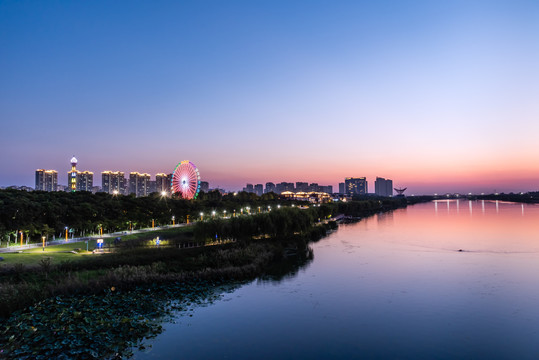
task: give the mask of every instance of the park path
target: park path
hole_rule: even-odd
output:
[[[183,223],[182,224],[162,226],[151,228],[145,228],[137,230],[127,231],[123,231],[111,233],[100,235],[95,235],[83,237],[64,239],[57,239],[53,241],[47,241],[46,246],[62,245],[63,244],[84,242],[101,238],[121,237],[121,236],[147,232],[172,228],[177,228],[185,226],[192,225]],[[5,253],[31,249],[36,248],[41,248],[43,243],[33,243],[31,244],[19,245],[15,245],[3,248],[0,248],[0,253]]]

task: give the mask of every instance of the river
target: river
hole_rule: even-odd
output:
[[[290,359],[307,358],[450,359],[459,358],[518,359],[539,358],[539,206],[486,201],[449,200],[420,204],[371,217],[354,224],[341,225],[337,231],[313,245],[314,259],[285,277],[260,279],[223,295],[220,300],[206,306],[194,308],[189,316],[179,316],[175,322],[164,324],[164,332],[147,343],[152,346],[135,353],[134,359],[180,358],[185,359]]]

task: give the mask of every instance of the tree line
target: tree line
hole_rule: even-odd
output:
[[[276,206],[280,202],[279,196],[273,193],[258,196],[254,194],[241,192],[236,194],[223,195],[217,191],[206,193],[200,193],[197,200],[182,199],[176,195],[165,197],[158,193],[154,193],[149,196],[137,198],[133,195],[111,195],[106,193],[74,192],[49,192],[37,191],[29,192],[11,189],[0,190],[0,241],[13,240],[18,239],[20,232],[34,241],[40,241],[41,236],[63,236],[66,227],[76,236],[99,233],[100,229],[106,232],[152,227],[152,221],[155,226],[172,224],[173,220],[177,223],[186,222],[189,215],[190,221],[200,218],[200,212],[205,219],[215,210],[217,217],[225,212],[232,215],[235,211],[239,214],[242,208],[250,207],[256,212],[258,206],[265,210],[269,206]]]

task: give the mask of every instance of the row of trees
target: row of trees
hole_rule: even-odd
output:
[[[217,238],[224,239],[247,240],[260,235],[267,235],[273,238],[287,238],[291,235],[304,232],[312,227],[314,223],[322,220],[333,214],[336,209],[335,206],[325,205],[318,207],[311,207],[307,209],[303,209],[288,207],[275,210],[253,216],[245,217],[235,217],[228,220],[217,219],[204,222],[197,223],[195,228],[194,235],[197,240],[204,240]]]
[[[271,193],[260,197],[254,194],[242,192],[223,196],[217,191],[200,194],[199,199],[193,201],[175,197],[164,197],[157,193],[138,198],[132,195],[111,195],[103,193],[76,192],[72,193],[58,192],[44,192],[38,191],[30,192],[8,189],[0,191],[0,242],[8,238],[14,240],[21,231],[38,242],[41,236],[63,235],[66,227],[77,236],[99,232],[100,228],[105,232],[133,229],[152,226],[152,222],[156,225],[171,224],[174,216],[176,223],[186,221],[188,214],[192,220],[198,217],[202,211],[207,217],[213,210],[220,216],[227,210],[227,214],[240,213],[242,208],[250,207],[256,212],[258,206],[265,210],[269,206],[276,206],[280,201],[278,195]]]

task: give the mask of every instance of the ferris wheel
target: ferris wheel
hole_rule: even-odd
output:
[[[171,189],[172,193],[180,193],[183,198],[188,199],[196,199],[200,189],[200,175],[198,169],[192,162],[185,160],[179,163],[174,170],[171,181]]]

